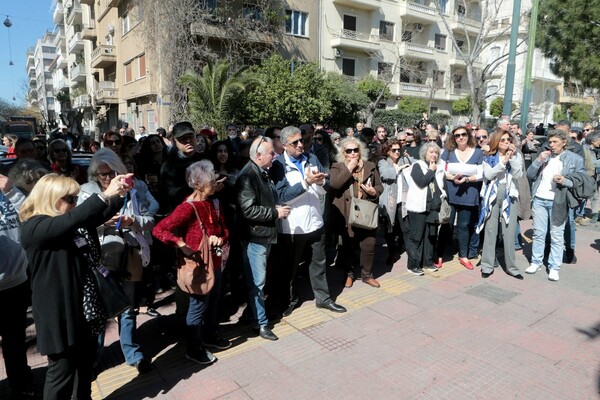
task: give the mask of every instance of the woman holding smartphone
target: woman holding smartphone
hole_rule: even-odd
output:
[[[449,203],[453,211],[448,229],[440,232],[440,243],[449,243],[452,238],[452,228],[455,215],[456,221],[457,238],[459,246],[459,262],[466,268],[470,270],[474,268],[470,260],[478,257],[479,245],[479,236],[475,230],[478,220],[479,211],[481,181],[483,177],[483,152],[477,147],[476,140],[466,127],[460,126],[452,131],[448,138],[444,151],[441,156],[441,162],[440,167],[445,171],[446,187]]]

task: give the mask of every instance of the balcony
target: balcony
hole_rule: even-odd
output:
[[[80,3],[83,4],[90,6],[92,9],[94,5],[94,0],[80,0]]]
[[[449,18],[448,20],[451,31],[457,31],[459,32],[477,35],[483,29],[483,25],[481,21],[474,20],[463,16],[458,14],[455,14],[454,18]]]
[[[252,21],[243,18],[235,23],[239,24],[237,32],[225,29],[221,26],[204,22],[191,24],[191,33],[198,36],[210,38],[215,38],[223,40],[241,40],[252,43],[277,44],[279,40],[262,27],[256,28]]]
[[[448,62],[449,66],[460,67],[464,67],[467,65],[466,64],[463,58],[456,51],[452,51],[449,55]],[[480,57],[473,61],[473,67],[478,68],[483,68],[483,64]]]
[[[80,64],[71,68],[71,81],[74,82],[85,82],[87,76],[86,71],[85,64]]]
[[[94,49],[91,56],[91,64],[92,68],[105,68],[110,66],[116,62],[116,57],[115,46],[104,45],[100,45]]]
[[[427,45],[410,42],[402,42],[400,46],[400,55],[401,55],[407,58],[422,60],[426,61],[430,61],[435,59],[435,48]]]
[[[37,87],[37,80],[36,76],[34,76],[29,78],[29,86],[32,87]]]
[[[370,0],[333,0],[334,3],[344,6],[347,6],[356,9],[371,11],[375,11],[380,9],[381,7],[377,4],[378,2]]]
[[[64,30],[61,24],[61,26],[56,28],[54,34],[55,34],[54,38],[52,42],[53,46],[57,48],[60,47],[61,40],[65,39],[64,38]]]
[[[63,21],[63,6],[61,2],[57,2],[55,7],[53,11],[53,20],[54,24],[61,24]]]
[[[66,55],[57,52],[56,67],[56,69],[62,69],[68,66],[67,65]]]
[[[74,100],[72,104],[72,107],[77,109],[82,108],[86,108],[91,106],[90,100],[90,96],[88,94],[84,94],[84,95],[77,96]]]
[[[577,88],[568,89],[563,86],[558,86],[558,102],[561,103],[580,104],[593,105],[594,101],[593,97],[587,95],[583,92],[576,89]]]
[[[118,95],[118,88],[115,87],[115,82],[107,81],[100,81],[97,86],[97,89],[95,94],[97,103],[100,104],[118,104],[119,100]]]
[[[343,48],[367,52],[378,51],[380,48],[379,36],[343,29],[335,31],[329,31],[333,37],[330,42],[330,46],[334,48]]]
[[[67,24],[70,25],[77,25],[82,23],[82,9],[80,4],[74,0],[73,0],[73,4],[71,8],[69,8],[67,18]]]
[[[400,82],[400,91],[403,95],[416,96],[428,96],[430,93],[430,87],[424,84],[405,82]]]
[[[84,24],[84,26],[82,32],[82,38],[85,40],[92,40],[96,39],[97,35],[95,25],[95,21],[91,19],[88,23]]]
[[[81,32],[78,32],[73,35],[69,41],[68,45],[69,53],[75,53],[79,52],[84,49],[84,43]]]
[[[408,20],[413,23],[426,23],[438,22],[440,18],[438,10],[434,7],[426,6],[418,3],[412,2],[402,2],[399,4],[400,10],[400,17],[404,20]]]
[[[36,74],[36,71],[34,66],[30,66],[28,69],[28,76],[34,78],[35,78]]]
[[[53,93],[57,93],[62,90],[70,88],[66,77],[65,77],[62,73],[57,75],[53,78]]]

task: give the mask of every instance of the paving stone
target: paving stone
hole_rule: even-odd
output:
[[[475,296],[488,300],[494,303],[499,305],[503,304],[507,302],[520,293],[508,290],[489,284],[483,284],[468,290],[466,293]]]

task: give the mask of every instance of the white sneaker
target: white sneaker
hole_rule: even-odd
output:
[[[532,264],[524,271],[528,274],[535,274],[537,271],[541,269],[541,265],[533,264]]]
[[[550,281],[558,281],[559,279],[559,270],[555,269],[550,269],[549,273],[548,278]]]

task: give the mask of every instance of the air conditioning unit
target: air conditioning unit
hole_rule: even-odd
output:
[[[342,57],[342,53],[339,49],[335,49],[334,52],[334,54],[335,58],[339,58]]]
[[[137,104],[134,102],[133,102],[129,104],[131,112],[136,112],[137,108]]]
[[[420,33],[423,32],[424,26],[423,28],[423,24],[419,23],[415,23],[414,25],[414,29],[415,31]]]

